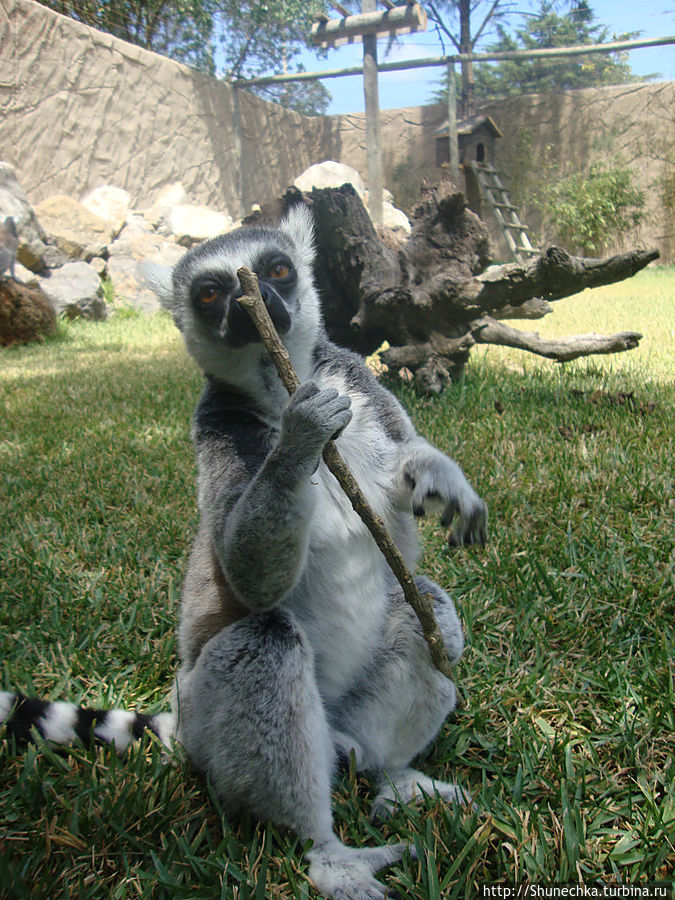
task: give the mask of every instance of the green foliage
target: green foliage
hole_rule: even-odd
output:
[[[531,92],[541,92],[625,83],[637,80],[633,75],[628,60],[628,54],[617,52],[559,59],[510,60],[476,66],[476,96],[482,100]],[[543,0],[536,15],[525,19],[524,23],[511,34],[499,27],[499,40],[489,49],[495,51],[530,50],[601,43],[611,40],[625,40],[638,36],[634,33],[610,36],[607,28],[597,23],[595,15],[588,5],[580,4],[561,16],[555,12],[555,6],[547,0]]]
[[[320,81],[307,81],[305,82],[290,82],[277,85],[254,86],[252,90],[265,99],[306,116],[315,116],[325,114],[331,101],[331,94]],[[304,66],[298,66],[297,71],[304,71]]]
[[[142,3],[117,0],[101,3],[90,0],[40,0],[44,5],[93,27],[228,80],[302,70],[297,58],[306,41],[314,16],[326,8],[325,0],[248,0],[244,3],[233,0],[150,0]],[[294,84],[253,88],[261,96],[308,115],[324,113],[330,101],[330,93],[319,83],[308,85]]]
[[[474,65],[475,100],[486,101],[526,93],[566,90],[587,87],[627,83],[637,80],[630,67],[627,53],[616,52],[558,59],[518,59]],[[498,40],[486,49],[492,52],[530,50],[601,43],[611,40],[625,40],[636,37],[637,32],[611,36],[607,28],[599,24],[591,7],[583,2],[577,2],[563,15],[557,14],[555,5],[547,0],[541,0],[536,14],[524,17],[522,24],[510,31],[501,22],[496,25]],[[438,102],[447,102],[447,76],[434,96]]]
[[[223,59],[222,75],[229,80],[303,70],[297,59],[301,48],[305,43],[315,16],[319,12],[325,11],[326,5],[322,0],[247,0],[243,3],[236,0],[217,0],[218,11],[214,19],[215,28]],[[281,85],[254,87],[253,91],[266,98],[303,113],[313,115],[326,112],[331,94],[320,84],[290,83]]]
[[[431,798],[397,813],[382,831],[368,821],[372,787],[366,777],[345,776],[335,785],[335,823],[346,843],[362,845],[403,838],[416,846],[420,862],[405,858],[386,879],[410,900],[474,898],[479,882],[617,880],[629,884],[672,877],[675,792],[672,656],[675,624],[672,515],[674,441],[673,408],[675,269],[645,270],[625,285],[635,293],[629,311],[617,310],[617,284],[599,301],[582,299],[583,329],[596,330],[621,315],[640,315],[657,348],[635,369],[643,349],[607,360],[558,366],[536,359],[494,348],[472,359],[466,377],[438,398],[420,399],[408,388],[397,389],[422,433],[458,459],[491,507],[491,535],[488,547],[450,550],[437,517],[424,521],[424,570],[454,593],[468,642],[456,676],[463,704],[445,725],[422,766],[430,774],[458,781],[472,790],[479,810],[457,811]],[[3,428],[0,443],[0,654],[3,689],[22,687],[56,699],[157,708],[171,685],[176,660],[175,625],[185,559],[197,520],[189,422],[202,383],[167,315],[67,325],[66,340],[0,351]],[[141,898],[314,899],[298,840],[267,825],[228,822],[214,794],[179,752],[167,765],[154,741],[146,739],[119,757],[111,748],[56,750],[45,745],[17,753],[0,740],[0,895],[15,898],[99,900]]]
[[[633,176],[630,169],[617,163],[608,166],[598,163],[591,166],[588,175],[574,173],[556,182],[546,182],[536,201],[556,231],[559,239],[564,246],[585,251],[598,252],[640,224],[644,214],[645,198],[643,192],[633,186]]]
[[[230,79],[252,77],[260,73],[262,66],[269,75],[271,68],[278,72],[290,65],[299,52],[298,45],[305,41],[315,14],[324,10],[324,3],[319,0],[252,0],[219,0],[217,30],[223,53],[223,72]]]
[[[66,16],[130,42],[212,74],[215,70],[211,37],[214,2],[210,0],[133,0],[109,0],[103,3],[92,0],[38,0],[44,5]]]

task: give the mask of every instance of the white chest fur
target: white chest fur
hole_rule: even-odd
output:
[[[354,510],[336,479],[322,462],[312,479],[316,502],[306,569],[290,601],[314,648],[319,686],[327,700],[337,700],[350,686],[356,672],[360,672],[367,663],[386,613],[386,563],[374,540]],[[395,498],[398,461],[397,446],[387,435],[364,394],[349,391],[341,378],[322,379],[320,388],[334,387],[351,395],[353,418],[337,442],[337,447],[376,513],[388,522]]]

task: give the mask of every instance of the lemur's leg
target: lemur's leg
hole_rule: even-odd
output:
[[[380,651],[361,681],[331,714],[333,738],[338,756],[347,756],[353,749],[358,769],[375,771],[379,790],[373,806],[373,816],[386,815],[397,800],[405,803],[423,791],[431,795],[437,793],[449,802],[470,802],[470,795],[455,785],[430,778],[411,768],[410,761],[432,741],[456,702],[455,685],[434,667],[416,616],[398,589],[391,596],[391,613]],[[422,593],[433,593],[434,610],[451,658],[457,661],[463,649],[462,629],[452,601],[440,587],[422,576],[415,579]]]
[[[311,838],[315,844],[308,854],[310,878],[324,894],[349,900],[380,900],[394,895],[373,877],[377,871],[401,858],[407,846],[403,844],[364,849],[347,848],[333,832],[331,808],[331,783],[334,761],[334,747],[314,675],[313,655],[302,630],[288,611],[280,607],[264,613],[250,615],[223,630],[205,644],[193,670],[178,677],[179,738],[195,763],[209,775],[227,813],[236,815],[246,808],[257,817],[291,827],[303,839]]]

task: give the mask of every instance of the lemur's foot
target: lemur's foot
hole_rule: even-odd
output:
[[[392,776],[385,774],[381,780],[380,787],[372,806],[371,821],[382,820],[391,816],[395,809],[396,805],[405,804],[426,794],[432,797],[437,796],[451,804],[462,805],[468,805],[472,803],[471,795],[465,790],[454,784],[433,779],[413,769],[409,768]]]
[[[373,876],[379,871],[398,861],[410,846],[403,842],[372,848],[350,848],[336,840],[317,846],[307,853],[307,857],[310,862],[308,877],[321,893],[336,900],[394,900],[400,896],[398,892],[377,881]]]

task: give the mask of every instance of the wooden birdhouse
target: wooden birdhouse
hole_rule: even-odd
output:
[[[465,165],[471,162],[488,163],[494,164],[496,139],[504,136],[492,118],[486,115],[475,115],[457,122],[457,128],[460,165]],[[449,163],[450,158],[448,138],[448,119],[435,130],[437,167]]]
[[[503,136],[501,131],[492,118],[486,115],[475,115],[457,122],[457,131],[460,171],[464,183],[458,186],[465,194],[469,208],[483,217],[481,190],[473,166],[494,166],[496,141]],[[450,157],[448,131],[448,119],[435,130],[437,167],[448,168]]]

